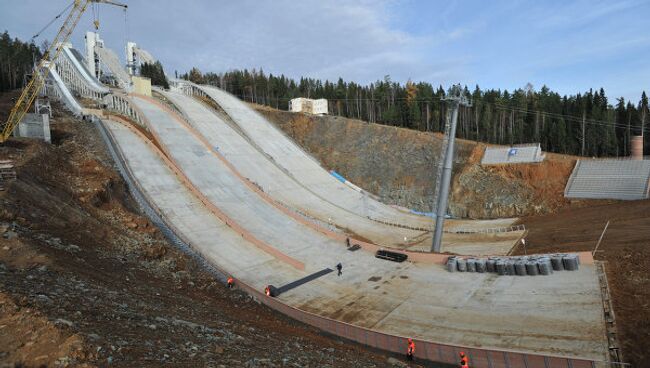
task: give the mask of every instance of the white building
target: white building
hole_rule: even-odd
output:
[[[315,100],[301,97],[292,99],[289,104],[289,111],[294,112],[303,112],[316,115],[324,115],[328,113],[328,103],[326,99],[319,99]]]

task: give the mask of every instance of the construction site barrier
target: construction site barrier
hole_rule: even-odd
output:
[[[461,350],[467,354],[473,367],[482,368],[629,368],[629,364],[584,359],[525,353],[495,349],[474,348],[437,343],[414,338],[418,347],[415,354],[416,358],[434,362],[458,364],[458,354]],[[398,354],[404,354],[407,345],[405,336],[391,335],[310,313],[285,304],[281,300],[264,295],[262,291],[235,278],[235,286],[265,305],[295,320],[310,325],[328,333],[371,347]],[[100,129],[115,161],[134,196],[137,202],[148,209],[145,213],[175,245],[185,252],[190,254],[215,275],[219,281],[225,284],[228,273],[212,263],[206,261],[200,250],[192,248],[191,244],[167,221],[162,213],[154,207],[128,169],[128,165],[115,152],[118,148],[113,140],[105,136],[110,134],[99,120]],[[446,255],[435,255],[446,259]]]

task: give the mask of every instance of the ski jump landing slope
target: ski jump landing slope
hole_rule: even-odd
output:
[[[166,93],[166,97],[180,109],[199,134],[216,147],[247,177],[259,185],[274,198],[324,222],[333,224],[349,233],[369,240],[377,244],[416,250],[428,250],[431,242],[430,231],[413,230],[387,225],[375,220],[404,224],[431,229],[434,224],[430,218],[407,213],[386,205],[342,183],[327,172],[316,161],[270,123],[245,104],[228,94],[212,87],[199,86],[229,114],[225,117],[193,99],[176,92]],[[470,254],[506,254],[524,232],[510,232],[494,234],[461,234],[445,233],[442,246],[448,251]],[[489,228],[506,227],[512,224],[513,218],[484,221],[462,220],[447,220],[448,228],[472,229],[478,231]]]
[[[154,206],[158,208],[165,219],[212,263],[260,291],[269,283],[279,288],[342,262],[344,274],[339,277],[333,272],[286,291],[276,298],[288,305],[323,316],[391,334],[457,345],[541,353],[603,360],[607,351],[599,285],[594,266],[584,264],[578,272],[557,273],[548,277],[506,277],[489,274],[448,273],[443,266],[411,263],[395,263],[377,259],[371,253],[363,251],[349,252],[345,246],[306,226],[263,200],[239,179],[179,120],[147,98],[134,97],[133,102],[167,156],[163,158],[143,136],[119,123],[106,122],[132,174]],[[304,268],[300,269],[246,239],[233,230],[237,225],[273,249],[302,263]],[[236,223],[228,227],[209,207],[216,207]],[[208,206],[197,199],[197,195],[210,202]]]
[[[330,222],[342,227],[348,225],[350,230],[359,235],[376,243],[391,244],[401,244],[404,238],[413,239],[422,236],[423,232],[400,228],[390,227],[348,211],[325,200],[292,178],[266,157],[241,135],[232,128],[208,107],[193,98],[178,92],[164,93],[188,118],[188,124],[241,172],[243,176],[249,178],[263,188],[264,192],[281,202],[300,209],[304,213],[321,220],[325,223]]]
[[[206,86],[201,86],[204,92],[217,102],[247,136],[282,168],[299,182],[321,197],[348,211],[363,217],[369,216],[374,219],[416,227],[432,227],[433,219],[404,212],[384,204],[355,190],[341,182],[321,167],[319,163],[269,122],[237,98],[217,88]]]

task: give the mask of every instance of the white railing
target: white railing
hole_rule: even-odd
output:
[[[142,127],[146,128],[141,118],[136,110],[132,107],[132,103],[126,95],[118,94],[109,94],[104,99],[104,103],[107,109],[117,114],[125,116],[131,119],[137,123]]]
[[[72,60],[73,56],[67,50],[56,61],[54,69],[71,92],[73,92],[82,97],[100,101],[104,96],[110,92],[109,88],[97,85],[89,80],[88,76],[81,70],[82,68],[77,59]]]

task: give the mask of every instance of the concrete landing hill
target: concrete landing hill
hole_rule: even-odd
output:
[[[439,159],[442,137],[441,133],[427,133],[401,128],[368,123],[358,120],[334,116],[314,116],[277,110],[265,106],[251,105],[318,159],[327,168],[337,171],[353,183],[380,196],[383,202],[423,211],[430,211],[435,184],[436,169]],[[486,144],[457,139],[457,145],[450,208],[452,215],[465,218],[486,219],[552,213],[564,206],[583,206],[587,201],[568,201],[563,196],[564,188],[578,157],[548,154],[544,162],[533,164],[516,164],[486,167],[479,164]]]

